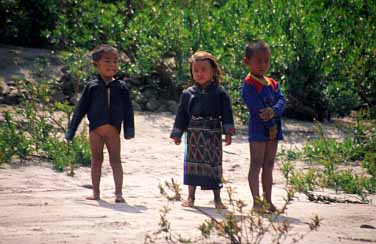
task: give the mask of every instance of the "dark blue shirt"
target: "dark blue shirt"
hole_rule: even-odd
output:
[[[132,104],[129,92],[125,82],[121,80],[114,80],[107,84],[99,75],[97,78],[88,82],[82,93],[81,97],[74,111],[66,136],[67,139],[72,139],[81,121],[86,114],[89,121],[89,129],[91,131],[104,124],[109,124],[117,128],[120,134],[121,124],[123,121],[124,137],[127,139],[133,138],[135,133],[134,126],[134,116]]]
[[[170,138],[180,138],[185,130],[187,129],[189,122],[192,117],[204,117],[217,118],[221,120],[224,135],[225,134],[233,135],[234,131],[234,122],[230,99],[227,93],[223,87],[213,82],[205,88],[201,88],[198,84],[196,84],[184,90],[181,96],[178,110],[172,132]]]

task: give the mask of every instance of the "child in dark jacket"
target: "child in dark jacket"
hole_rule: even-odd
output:
[[[90,200],[100,200],[100,185],[101,171],[103,160],[103,153],[104,145],[106,145],[108,151],[115,184],[115,202],[123,202],[125,201],[122,195],[123,173],[120,156],[120,134],[122,121],[125,139],[130,139],[134,137],[134,115],[129,91],[124,81],[113,78],[118,70],[118,50],[110,45],[102,45],[93,50],[92,55],[93,63],[98,72],[98,76],[95,79],[88,82],[75,109],[74,113],[65,136],[67,140],[72,140],[79,124],[86,114],[89,121],[89,138],[92,155],[91,168],[91,177],[93,189],[93,195],[87,198]]]
[[[234,123],[230,99],[224,88],[219,84],[221,79],[221,69],[215,58],[209,52],[198,51],[190,58],[190,70],[193,85],[185,90],[181,96],[180,102],[173,129],[170,136],[178,146],[181,142],[182,133],[187,132],[187,137],[184,167],[184,184],[188,185],[189,196],[187,200],[182,203],[185,208],[194,206],[196,186],[200,186],[202,190],[213,190],[215,207],[220,210],[227,207],[221,202],[220,191],[222,184],[222,134],[225,134],[225,145],[230,145],[232,141],[232,136],[234,133]]]

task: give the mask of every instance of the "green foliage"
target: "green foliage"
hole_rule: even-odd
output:
[[[317,181],[320,176],[317,170],[312,168],[309,168],[307,172],[295,171],[291,174],[291,176],[289,180],[289,185],[293,186],[293,190],[297,192],[303,192],[310,191],[314,190],[318,183]]]
[[[66,166],[70,164],[73,160],[73,154],[71,153],[70,152],[68,144],[66,142],[62,141],[55,137],[50,137],[44,142],[42,147],[44,152],[46,153],[49,160],[51,160],[52,164],[53,164],[55,169],[59,171],[63,171]]]
[[[66,94],[71,96],[79,94],[82,90],[85,85],[83,81],[88,80],[91,75],[92,77],[95,73],[95,70],[91,62],[91,58],[88,50],[77,48],[73,48],[70,52],[64,51],[66,52],[61,52],[59,56],[66,67],[66,73],[68,74],[64,83],[65,87],[62,87],[62,91]]]
[[[3,16],[0,20],[0,42],[5,42],[5,43],[22,45],[39,46],[47,44],[47,39],[43,33],[45,30],[54,28],[60,7],[59,1],[49,0],[32,0],[28,1],[12,0],[0,0],[0,16]]]
[[[79,165],[90,166],[91,162],[91,151],[87,133],[86,134],[84,130],[83,132],[77,135],[74,139],[70,149],[72,150],[73,157],[73,161]]]
[[[376,178],[376,155],[375,151],[367,153],[367,154],[365,158],[362,163],[362,166],[367,169],[369,174]]]
[[[347,137],[344,141],[340,142],[336,140],[327,138],[324,134],[321,125],[318,124],[318,128],[319,138],[313,140],[305,145],[302,152],[296,154],[302,154],[301,158],[324,166],[323,170],[319,171],[312,168],[305,172],[296,171],[290,161],[283,163],[281,169],[284,176],[287,182],[295,191],[306,192],[314,190],[316,186],[333,188],[337,191],[341,190],[346,193],[356,194],[365,199],[366,194],[374,194],[376,191],[375,185],[376,179],[376,131],[374,121],[364,122],[357,120],[355,126],[350,126],[353,132],[352,136]],[[369,175],[358,174],[350,170],[338,170],[339,166],[345,164],[360,164],[362,167],[367,170]],[[281,156],[287,155],[283,149]]]
[[[97,43],[108,43],[113,44],[116,42],[121,42],[126,34],[125,29],[126,19],[123,15],[127,9],[124,3],[104,3],[100,1],[82,0],[84,1],[69,0],[64,2],[63,5],[58,14],[56,22],[56,27],[45,31],[45,35],[49,38],[51,42],[56,44],[65,48],[70,47],[84,47],[87,49],[92,49]]]
[[[333,158],[335,163],[342,163],[351,162],[357,160],[361,160],[364,156],[364,152],[360,149],[363,149],[361,145],[355,142],[353,138],[346,138],[343,142],[339,142],[334,139],[325,139],[325,141],[319,139],[315,140],[310,143],[305,145],[303,149],[303,152],[310,161],[321,161],[324,159],[328,158],[328,155],[337,155]]]
[[[353,109],[362,106],[370,107],[370,114],[374,116],[376,112],[376,21],[374,13],[376,9],[376,2],[356,0],[346,1],[291,0],[286,2],[278,1],[254,1],[240,0],[218,1],[192,1],[111,1],[69,0],[56,2],[51,0],[33,1],[27,4],[16,0],[0,0],[0,13],[3,17],[0,28],[2,36],[26,40],[35,33],[41,39],[46,38],[57,47],[63,48],[75,55],[74,60],[67,58],[68,72],[74,74],[74,79],[80,80],[89,76],[90,70],[79,70],[82,65],[79,61],[88,50],[101,43],[109,43],[115,45],[130,58],[122,67],[122,74],[140,77],[149,77],[156,74],[162,76],[163,62],[164,58],[172,58],[175,62],[175,67],[169,81],[180,87],[189,79],[188,58],[196,50],[203,49],[213,53],[218,59],[227,75],[224,84],[230,92],[236,112],[244,122],[247,116],[244,106],[239,96],[239,90],[242,80],[248,71],[242,63],[244,46],[249,40],[263,38],[270,44],[272,52],[270,75],[279,81],[287,98],[286,116],[323,120],[333,115],[346,115]],[[163,84],[156,82],[156,87],[163,90]]]
[[[288,182],[290,182],[291,175],[294,171],[295,167],[293,163],[290,161],[286,161],[282,163],[282,165],[281,169],[282,173],[287,181]]]
[[[51,103],[50,97],[57,85],[52,81],[45,81],[41,80],[40,83],[35,83],[25,80],[18,82],[18,89],[22,91],[21,98],[21,102],[15,112],[15,116],[11,116],[9,112],[4,113],[5,122],[0,125],[0,156],[1,162],[11,162],[12,157],[16,156],[22,160],[29,156],[36,156],[45,157],[53,163],[55,170],[63,171],[66,166],[71,166],[71,173],[73,173],[73,164],[90,165],[91,157],[91,153],[87,133],[82,133],[75,138],[71,144],[67,142],[61,137],[66,130],[68,121],[73,109],[70,105],[59,103]]]
[[[4,118],[4,122],[0,124],[0,164],[5,162],[9,163],[13,156],[17,156],[21,161],[25,159],[30,154],[31,150],[31,142],[26,137],[25,133],[21,131],[17,128],[17,124],[14,121],[11,114],[8,111],[3,113]]]
[[[363,188],[364,190],[363,181],[363,177],[360,177],[354,174],[351,170],[346,170],[348,171],[344,171],[336,173],[330,180],[331,182],[335,184],[336,189],[340,189],[347,193],[362,195],[363,195]]]

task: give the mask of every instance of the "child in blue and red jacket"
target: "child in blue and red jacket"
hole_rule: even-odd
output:
[[[267,72],[270,66],[270,49],[268,44],[261,40],[247,44],[245,51],[244,63],[248,66],[250,71],[244,80],[241,93],[243,99],[246,104],[249,111],[248,132],[248,137],[250,148],[251,161],[248,179],[254,203],[253,208],[257,212],[265,209],[269,212],[275,212],[276,208],[272,202],[271,196],[272,192],[272,184],[273,180],[272,173],[279,140],[283,139],[281,123],[281,118],[285,105],[285,99],[277,82],[269,77],[264,76]],[[259,190],[259,175],[262,168],[262,177],[263,201],[260,197]]]

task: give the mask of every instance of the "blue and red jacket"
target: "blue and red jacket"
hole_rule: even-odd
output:
[[[275,126],[277,126],[278,131],[276,140],[282,140],[283,136],[281,124],[281,117],[283,113],[285,105],[285,98],[280,89],[279,85],[275,80],[268,78],[270,84],[266,85],[262,84],[251,76],[247,75],[242,86],[241,95],[243,99],[246,104],[249,111],[248,130],[248,138],[249,142],[254,141],[260,141],[265,142],[269,141],[269,129]],[[274,118],[268,121],[264,121],[259,117],[260,109],[266,108],[271,107],[275,114]]]

